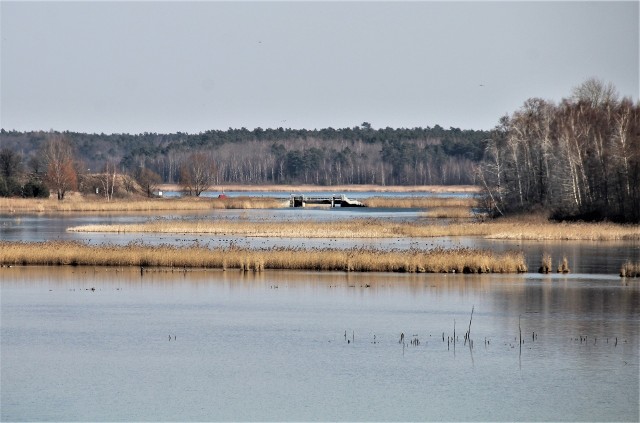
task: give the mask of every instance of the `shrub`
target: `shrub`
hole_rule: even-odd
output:
[[[48,187],[42,182],[32,179],[31,178],[24,186],[22,190],[22,196],[26,198],[48,198],[50,194]]]

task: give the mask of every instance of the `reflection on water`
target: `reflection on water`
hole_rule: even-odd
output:
[[[503,420],[638,421],[639,382],[640,282],[611,276],[464,275],[416,275],[300,272],[140,271],[136,269],[0,267],[2,420],[337,420],[454,420],[458,421]],[[463,340],[474,307],[471,329],[472,349]],[[459,342],[446,344],[455,331]],[[401,332],[405,334],[405,343],[398,343]]]

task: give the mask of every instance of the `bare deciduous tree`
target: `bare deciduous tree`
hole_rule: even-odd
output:
[[[58,200],[63,200],[67,191],[76,189],[78,182],[78,177],[74,165],[74,158],[71,145],[67,139],[60,135],[52,135],[44,144],[44,148],[43,152],[47,164],[46,179],[50,187],[56,191]]]
[[[190,195],[200,196],[202,192],[208,189],[212,184],[215,179],[216,167],[212,157],[208,154],[201,152],[196,152],[188,156],[183,162],[180,169],[180,182],[186,192]]]
[[[573,88],[572,95],[572,99],[577,102],[585,102],[593,107],[597,107],[606,104],[613,104],[617,102],[618,98],[618,92],[614,85],[610,82],[606,83],[598,78],[593,77],[588,79],[578,86]]]
[[[144,191],[148,197],[152,197],[154,192],[157,188],[161,181],[160,176],[155,172],[150,169],[146,168],[139,168],[136,173],[135,178],[138,183]]]

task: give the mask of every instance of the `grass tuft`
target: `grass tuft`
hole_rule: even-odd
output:
[[[626,262],[621,268],[620,272],[620,276],[623,277],[629,277],[631,278],[640,277],[640,262],[634,263],[630,262]]]
[[[543,273],[546,274],[551,272],[552,270],[552,259],[549,253],[544,253],[542,258],[541,265],[539,269],[539,273]]]
[[[570,273],[570,269],[568,264],[568,260],[566,256],[564,256],[562,260],[559,264],[557,270],[558,273]]]

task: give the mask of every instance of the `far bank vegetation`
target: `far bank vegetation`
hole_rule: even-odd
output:
[[[71,148],[71,166],[66,166],[70,189],[89,194],[97,191],[108,200],[129,193],[128,187],[121,185],[118,175],[125,175],[136,183],[142,193],[151,196],[160,183],[177,185],[185,194],[198,196],[211,185],[309,185],[326,186],[349,185],[404,186],[443,185],[475,185],[474,168],[482,158],[487,131],[463,130],[456,128],[428,127],[375,129],[367,122],[351,128],[327,128],[316,130],[246,128],[208,131],[197,134],[91,134],[68,132],[24,132],[0,130],[0,144],[11,159],[11,166],[3,168],[0,155],[0,177],[0,196],[30,196],[23,190],[27,181],[39,181],[55,192],[58,188],[49,177],[50,156],[46,154],[48,147],[55,142]]]

